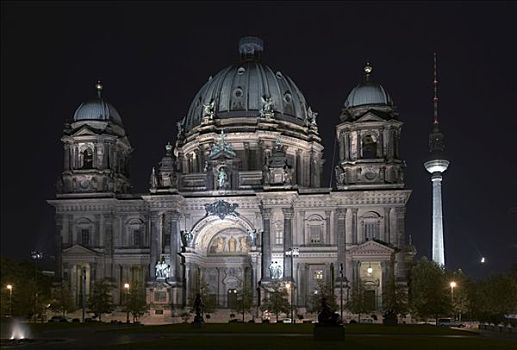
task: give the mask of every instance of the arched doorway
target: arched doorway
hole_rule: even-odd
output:
[[[237,307],[237,293],[238,293],[237,289],[232,288],[227,290],[227,308],[235,310]]]

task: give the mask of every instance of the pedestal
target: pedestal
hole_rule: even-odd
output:
[[[159,281],[154,282],[149,282],[146,288],[146,300],[150,307],[150,316],[162,317],[166,318],[172,316],[172,288],[169,284]]]

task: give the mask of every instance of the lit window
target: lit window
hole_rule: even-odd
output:
[[[324,270],[316,270],[314,273],[314,279],[317,280],[322,280],[324,276],[323,271]]]

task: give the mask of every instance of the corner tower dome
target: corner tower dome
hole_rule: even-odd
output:
[[[99,80],[95,85],[97,96],[81,104],[77,109],[74,114],[73,119],[74,122],[81,121],[111,121],[117,125],[122,126],[122,121],[120,116],[117,110],[109,103],[102,98],[102,94],[103,86]]]
[[[392,106],[393,102],[387,91],[378,83],[371,81],[370,76],[373,69],[371,65],[368,62],[364,69],[365,73],[365,80],[354,88],[349,94],[344,104],[344,108],[352,108],[362,106]]]
[[[210,106],[214,119],[223,119],[239,117],[257,118],[266,103],[276,119],[292,122],[302,125],[310,115],[306,101],[302,93],[291,79],[279,71],[275,71],[261,62],[263,50],[263,41],[255,37],[245,37],[239,41],[239,50],[241,58],[239,62],[220,71],[206,82],[196,95],[183,122],[183,126],[186,130],[190,130],[202,123],[205,106]]]

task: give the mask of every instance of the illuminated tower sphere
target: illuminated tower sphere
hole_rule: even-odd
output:
[[[445,159],[444,154],[445,147],[444,140],[444,135],[439,131],[438,112],[437,82],[436,69],[436,53],[434,56],[434,116],[433,127],[429,137],[430,156],[424,164],[427,171],[431,174],[431,178],[433,189],[433,205],[432,228],[432,260],[441,266],[445,266],[444,249],[443,226],[442,201],[441,190],[442,173],[446,171],[449,165],[449,161]]]

